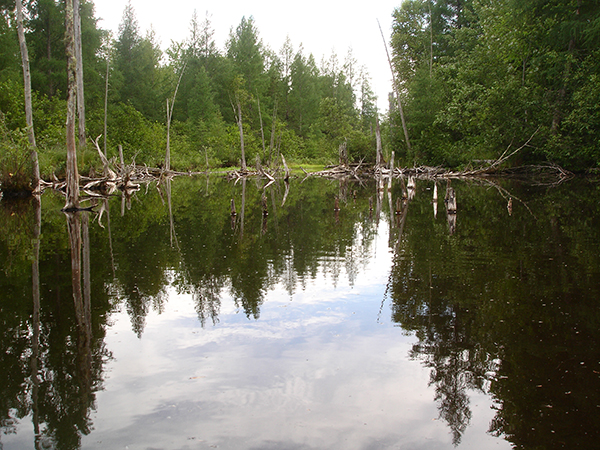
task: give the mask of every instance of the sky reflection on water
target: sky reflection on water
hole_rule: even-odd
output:
[[[523,199],[507,211],[505,195],[466,183],[454,183],[459,200],[458,214],[447,217],[440,192],[440,209],[434,214],[431,183],[419,182],[409,197],[402,183],[383,193],[373,184],[362,186],[318,180],[293,185],[286,205],[282,205],[283,186],[273,185],[268,193],[269,216],[262,215],[261,183],[234,184],[219,180],[176,179],[173,198],[152,190],[133,199],[132,208],[119,216],[120,199],[113,199],[112,234],[107,219],[102,228],[95,217],[70,217],[68,234],[63,217],[47,196],[42,224],[41,206],[35,218],[43,237],[27,234],[32,209],[0,209],[0,220],[13,237],[0,250],[8,262],[0,276],[0,340],[11,368],[0,396],[1,448],[22,450],[35,447],[34,427],[38,426],[37,448],[92,449],[453,449],[509,448],[511,443],[526,448],[549,448],[555,444],[554,433],[574,448],[590,448],[600,407],[597,299],[600,289],[598,203],[587,185],[548,189],[506,184]],[[91,256],[91,319],[78,315],[72,297],[71,230],[83,230],[83,258]],[[33,271],[26,242],[41,242],[38,271]],[[32,273],[38,273],[42,298],[31,302]],[[232,220],[229,211],[231,197],[237,198],[238,216]],[[90,305],[84,285],[83,309]]]
[[[415,339],[390,322],[389,304],[382,307],[391,259],[386,235],[378,237],[369,265],[349,287],[347,276],[341,275],[335,288],[330,277],[322,272],[291,296],[280,284],[268,292],[258,320],[248,319],[230,297],[224,296],[218,324],[201,327],[190,295],[180,294],[171,289],[163,313],[149,313],[143,335],[139,340],[132,331],[128,315],[122,311],[114,316],[114,324],[107,333],[106,342],[115,359],[106,365],[105,389],[97,395],[98,410],[93,417],[95,431],[83,441],[84,448],[184,448],[278,449],[453,448],[447,426],[439,419],[432,389],[428,388],[429,370],[407,356]],[[509,447],[486,433],[492,415],[489,397],[474,392],[472,398],[473,418],[460,448]]]

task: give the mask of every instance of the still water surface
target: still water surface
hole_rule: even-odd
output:
[[[117,197],[97,204],[94,212],[67,217],[59,212],[63,200],[48,192],[40,205],[3,202],[1,249],[4,266],[0,276],[0,304],[2,372],[0,376],[0,449],[122,449],[424,449],[595,448],[600,436],[600,191],[597,184],[576,180],[555,187],[502,181],[495,185],[453,181],[458,207],[457,215],[445,213],[446,182],[418,181],[414,190],[399,182],[382,190],[373,182],[355,183],[314,179],[269,185],[253,180],[232,184],[220,179],[176,179],[169,184],[145,186],[130,198]],[[230,215],[233,198],[237,215]]]

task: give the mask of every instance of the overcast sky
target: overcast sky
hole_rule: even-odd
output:
[[[151,26],[164,50],[173,41],[182,41],[188,37],[190,20],[195,9],[201,22],[208,12],[215,33],[214,38],[219,49],[223,50],[231,28],[237,27],[243,16],[253,16],[262,42],[278,53],[288,34],[295,49],[302,43],[305,55],[313,54],[319,66],[323,56],[329,57],[334,50],[342,64],[350,48],[359,65],[364,65],[371,77],[373,89],[378,97],[379,110],[387,110],[387,96],[391,88],[391,76],[377,20],[379,20],[388,43],[391,31],[392,13],[402,0],[379,0],[368,2],[352,2],[337,0],[276,1],[272,0],[240,0],[204,2],[188,0],[171,0],[166,2],[153,0],[131,0],[143,35]],[[96,16],[100,18],[99,27],[113,31],[116,35],[125,5],[124,0],[95,0]]]

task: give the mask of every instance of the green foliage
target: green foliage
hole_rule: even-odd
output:
[[[135,109],[132,105],[120,103],[112,106],[111,113],[108,124],[109,133],[108,137],[110,145],[109,157],[114,156],[118,157],[117,146],[122,145],[125,158],[129,163],[134,156],[137,162],[144,162],[149,165],[159,166],[164,160],[166,145],[166,130],[164,126],[157,123],[150,122],[142,113]]]
[[[34,107],[33,112],[33,121],[39,146],[48,149],[59,147],[65,149],[65,134],[66,106],[66,101],[57,96],[50,98],[44,95],[34,95],[33,102]]]
[[[375,146],[376,148],[375,135],[366,133],[359,130],[352,130],[348,135],[347,147],[349,159],[352,161],[362,161],[366,164],[374,164],[376,155],[375,155],[372,150]]]
[[[114,87],[120,102],[130,104],[145,115],[150,120],[165,120],[162,107],[167,97],[164,82],[165,75],[159,71],[159,62],[161,58],[161,53],[152,33],[142,39],[139,33],[139,28],[133,8],[129,2],[123,13],[123,19],[119,27],[119,35],[114,45],[114,63],[115,71],[119,73],[118,82]]]
[[[22,82],[17,81],[14,79],[8,79],[0,82],[0,111],[3,115],[3,126],[13,129],[24,127],[26,127],[24,103],[24,92]]]
[[[21,129],[11,130],[8,128],[3,114],[0,113],[0,189],[6,194],[12,192],[16,193],[33,190],[33,166],[31,156],[31,150],[28,140],[26,131]]]
[[[26,39],[29,50],[32,82],[32,89],[48,96],[52,97],[60,92],[66,93],[66,59],[64,41],[65,30],[64,9],[64,3],[53,0],[40,0],[32,4],[31,11],[31,17],[29,25],[31,32],[27,34]]]
[[[334,145],[339,145],[342,141],[349,133],[351,129],[350,122],[350,118],[346,113],[342,104],[336,98],[326,97],[321,100],[319,107],[319,113],[320,119],[318,123],[319,129],[325,135],[326,139]]]
[[[597,26],[600,9],[597,5],[539,1],[465,2],[406,0],[394,13],[394,31],[392,39],[397,76],[407,96],[407,119],[414,153],[407,158],[423,163],[459,166],[476,160],[495,159],[510,145],[521,145],[535,134],[530,146],[521,151],[512,163],[548,160],[576,169],[598,164],[598,127],[592,126],[598,90],[594,75],[598,70],[597,46],[598,40]]]
[[[262,95],[265,84],[265,74],[264,72],[265,64],[262,44],[258,36],[258,31],[255,25],[253,17],[248,18],[242,17],[241,21],[236,30],[231,32],[227,46],[227,57],[232,61],[235,72],[246,80],[247,89],[251,92],[257,92]]]
[[[5,13],[0,13],[0,82],[12,79],[18,79],[18,77],[23,75],[20,69],[20,53],[18,44],[18,40],[15,28],[11,28],[9,24],[9,14]]]
[[[218,49],[213,38],[214,32],[207,17],[201,22],[195,13],[191,20],[189,38],[182,42],[173,42],[163,57],[153,32],[142,34],[131,2],[125,5],[118,34],[114,40],[103,30],[99,29],[92,1],[81,0],[81,10],[87,135],[93,139],[104,133],[104,101],[108,62],[108,131],[109,156],[117,156],[117,146],[122,144],[127,161],[135,156],[137,162],[154,166],[163,163],[166,144],[166,101],[174,98],[170,138],[172,167],[183,170],[196,170],[208,167],[238,165],[240,158],[240,140],[236,119],[238,100],[241,107],[247,163],[252,166],[257,156],[263,163],[275,161],[282,152],[290,161],[331,161],[340,142],[348,140],[351,158],[369,158],[374,151],[359,132],[371,135],[374,131],[376,116],[375,98],[367,75],[349,55],[341,67],[334,53],[319,69],[313,55],[305,55],[301,46],[296,50],[289,41],[278,55],[261,42],[255,19],[243,17],[238,26],[232,30],[224,51]],[[64,4],[55,0],[43,0],[26,4],[26,28],[32,75],[34,120],[43,177],[64,174],[66,65],[64,43]],[[5,115],[6,125],[11,131],[24,127],[22,75],[16,32],[8,10],[3,8],[0,31],[0,109]],[[81,170],[85,172],[97,162],[94,151],[82,154]]]

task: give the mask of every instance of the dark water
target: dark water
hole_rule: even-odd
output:
[[[145,186],[131,197],[96,203],[95,213],[61,214],[62,198],[45,192],[41,204],[2,202],[0,209],[0,449],[413,449],[600,448],[600,184],[577,179],[557,186],[501,181],[497,185],[453,181],[458,211],[447,216],[444,200],[446,182],[438,183],[438,202],[433,204],[434,182],[417,181],[414,191],[396,181],[389,192],[372,182],[356,183],[311,179],[276,183],[263,190],[264,182],[178,178],[170,184]],[[230,215],[233,197],[237,216]]]

